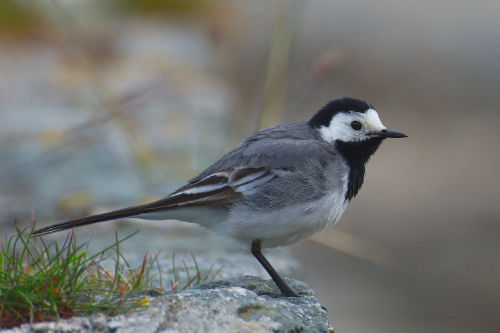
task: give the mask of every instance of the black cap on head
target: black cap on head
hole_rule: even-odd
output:
[[[315,128],[323,126],[329,126],[331,120],[333,116],[340,112],[346,112],[350,111],[359,112],[365,112],[369,109],[374,107],[362,100],[346,97],[334,100],[333,100],[328,103],[323,107],[313,116],[309,122],[310,126]]]

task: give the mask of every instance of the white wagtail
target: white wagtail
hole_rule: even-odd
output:
[[[240,144],[182,187],[160,200],[147,204],[129,207],[109,212],[72,220],[37,230],[34,234],[36,236],[94,223],[128,217],[157,220],[174,219],[196,223],[220,234],[229,236],[249,245],[252,253],[273,279],[283,296],[298,296],[282,279],[261,252],[261,247],[276,247],[296,243],[338,222],[351,199],[356,196],[363,182],[366,163],[385,138],[404,138],[405,134],[387,129],[382,123],[374,107],[361,100],[349,98],[343,98],[329,102],[308,121],[274,126],[257,132],[242,140]]]

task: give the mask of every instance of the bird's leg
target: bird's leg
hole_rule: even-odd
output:
[[[260,240],[253,240],[251,246],[251,252],[268,273],[281,291],[281,296],[288,297],[299,297],[284,281],[279,275],[269,262],[264,256],[261,251],[261,247],[262,241]]]

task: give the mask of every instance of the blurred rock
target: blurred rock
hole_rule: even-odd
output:
[[[133,205],[144,195],[165,195],[206,166],[221,154],[231,116],[234,94],[229,86],[216,75],[208,72],[213,63],[211,46],[201,28],[187,29],[169,21],[145,21],[130,19],[125,26],[114,27],[94,26],[92,31],[107,31],[105,41],[85,35],[75,37],[78,41],[61,40],[57,43],[19,44],[0,44],[0,76],[10,80],[0,80],[0,195],[18,204],[6,206],[0,213],[0,225],[29,219],[33,210],[37,218],[67,217],[69,211],[78,214],[92,208],[92,203]],[[101,43],[111,50],[100,55],[107,60],[96,60],[88,46]],[[75,193],[85,193],[84,201],[64,200]]]

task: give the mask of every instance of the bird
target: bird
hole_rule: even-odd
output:
[[[128,207],[104,213],[74,219],[36,230],[32,236],[39,236],[76,227],[122,218],[131,217],[147,220],[178,220],[198,224],[218,234],[233,238],[249,246],[250,251],[271,277],[280,291],[279,297],[298,297],[262,253],[262,248],[274,248],[293,244],[306,239],[318,232],[337,223],[350,202],[358,193],[363,183],[366,164],[385,138],[405,138],[406,134],[389,129],[383,125],[374,106],[362,100],[348,97],[344,97],[328,102],[307,121],[276,125],[256,132],[245,138],[235,147],[206,169],[183,186],[159,200],[145,204]]]

